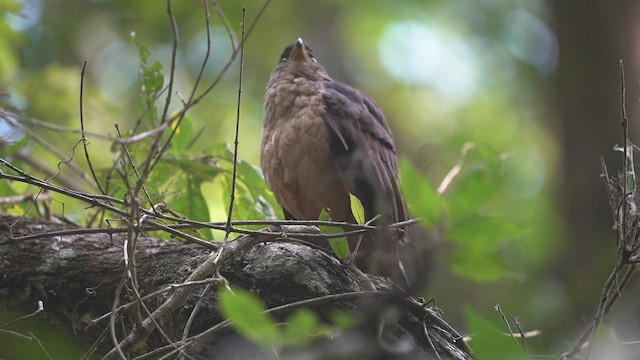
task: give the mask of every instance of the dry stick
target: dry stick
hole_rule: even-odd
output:
[[[527,358],[529,357],[528,344],[527,346],[526,336],[522,328],[522,326],[518,317],[512,317],[513,320],[516,325],[518,331],[521,338],[522,345],[525,353],[525,357]]]
[[[243,80],[244,53],[245,35],[245,27],[246,9],[243,4],[242,9],[242,41],[240,45],[240,61],[239,80],[238,87],[237,108],[235,128],[234,148],[233,161],[232,183],[228,216],[226,225],[224,242],[220,251],[223,252],[224,246],[232,229],[231,227],[231,223],[233,212],[235,196],[235,192],[237,179],[238,148],[239,144],[239,130],[241,107],[242,90]]]
[[[151,320],[162,336],[167,342],[171,343],[171,339],[156,321],[151,316],[151,312],[145,304],[139,291],[139,287],[137,277],[137,267],[134,256],[140,232],[140,227],[148,216],[143,214],[135,223],[135,226],[129,226],[128,229],[134,229],[133,236],[131,231],[127,231],[127,238],[124,245],[125,255],[125,263],[128,275],[135,298],[134,307],[134,314],[138,324],[143,321],[141,308],[146,312],[146,316]],[[132,215],[129,222],[133,224],[132,218],[138,219],[137,215],[140,208],[136,198],[132,204]],[[127,150],[127,157],[136,175],[139,175],[134,164]],[[147,196],[148,200],[151,201],[144,185],[142,188]],[[127,176],[122,180],[127,182]],[[131,187],[127,183],[127,188]],[[122,145],[124,146],[126,152],[126,145]]]
[[[294,220],[262,220],[250,221],[244,220],[242,221],[232,221],[232,225],[269,225],[282,227],[287,226],[304,226],[309,228],[305,233],[296,232],[305,238],[318,239],[328,239],[361,234],[377,230],[374,226],[362,225],[340,222],[313,220],[314,221]],[[195,229],[206,228],[224,231],[225,223],[218,222],[210,223],[186,219],[179,219],[155,215],[161,219],[171,221],[180,221],[180,224],[166,225],[146,219],[147,226],[141,226],[140,230],[145,232],[162,230],[185,240],[190,243],[196,244],[212,250],[218,250],[221,244],[203,240],[188,234],[178,231],[178,229]],[[22,241],[36,240],[48,237],[103,233],[109,235],[128,232],[128,228],[119,228],[109,227],[107,228],[80,228],[50,231],[40,233],[14,237],[0,243],[0,246]],[[348,227],[356,229],[332,234],[325,234],[311,231],[315,225],[322,225],[336,227]],[[287,233],[256,230],[250,230],[234,227],[233,232],[246,235],[287,235]],[[417,224],[419,220],[413,219],[392,224],[389,226],[394,228]],[[21,181],[21,178],[11,177],[15,181]],[[108,208],[109,211],[119,211],[119,209]],[[148,210],[144,210],[145,214],[150,215]],[[121,215],[127,215],[123,210]],[[103,207],[104,203],[96,206]],[[87,201],[85,197],[80,200]],[[295,240],[301,243],[302,240]],[[0,174],[0,179],[4,177]]]
[[[44,311],[44,304],[41,300],[37,302],[38,307],[35,311],[29,314],[21,316],[15,319],[2,324],[0,324],[0,329],[3,328],[7,327],[7,326],[23,320],[29,318],[33,317]]]
[[[211,283],[220,281],[219,279],[213,278],[209,278],[209,279],[193,281],[186,281],[182,283],[174,284],[169,285],[162,289],[155,291],[144,296],[140,298],[141,301],[148,300],[155,297],[182,287],[186,287],[203,285],[207,285]],[[109,312],[99,317],[94,319],[85,327],[85,331],[96,324],[107,318],[111,316],[112,312]],[[134,306],[137,301],[138,300],[134,300],[130,302],[119,306],[115,311],[118,312],[129,309],[130,307]]]
[[[500,304],[496,304],[495,309],[500,315],[502,320],[506,326],[509,332],[509,336],[516,341],[517,345],[519,343],[518,340],[517,340],[508,320],[501,307]]]
[[[616,217],[616,207],[612,192],[611,191],[611,179],[608,173],[608,170],[604,158],[600,157],[601,166],[602,172],[601,176],[605,183],[605,188],[606,190],[611,212],[613,219],[614,224],[617,220]]]
[[[12,126],[19,129],[24,133],[32,140],[41,146],[49,152],[57,157],[62,162],[63,162],[73,171],[86,182],[91,185],[92,181],[88,177],[86,173],[76,164],[67,159],[67,157],[55,148],[41,137],[30,130],[21,124],[15,119],[18,117],[6,116],[5,112],[4,114],[0,113],[0,115],[5,115],[3,118],[6,121]]]
[[[43,173],[47,177],[53,176],[56,174],[49,166],[24,149],[11,154],[13,158],[24,163],[33,170]],[[63,174],[59,174],[56,178],[56,182],[63,186],[78,190],[86,188],[83,184],[79,182],[75,179],[75,175],[69,176]],[[4,149],[0,140],[0,150]],[[0,115],[0,121],[2,118],[0,113]]]
[[[187,354],[175,343],[172,340],[167,333],[163,330],[161,326],[153,317],[151,312],[142,299],[142,297],[138,290],[137,286],[132,287],[134,292],[135,296],[138,301],[136,303],[143,308],[146,313],[147,319],[150,319],[155,327],[160,333],[161,335],[167,343],[173,346],[175,350],[182,354],[180,355],[186,356],[193,360],[195,360],[193,357]]]
[[[623,59],[620,59],[619,62],[621,82],[621,98],[620,102],[622,119],[621,123],[623,134],[624,157],[623,162],[623,190],[622,205],[623,209],[622,222],[622,236],[620,239],[621,243],[620,246],[624,247],[627,231],[627,222],[626,220],[628,208],[627,197],[629,192],[628,183],[628,173],[629,169],[628,160],[628,147],[629,142],[628,131],[628,119],[626,113],[626,99],[625,101],[626,94]]]
[[[91,162],[87,146],[87,140],[84,127],[83,106],[83,102],[84,80],[87,61],[85,60],[82,68],[81,75],[80,88],[79,111],[81,130],[82,138],[82,142],[86,159],[91,175],[97,186],[100,192],[104,195],[106,194],[99,181],[96,174]]]
[[[198,299],[191,313],[183,330],[182,338],[179,346],[185,347],[184,346],[187,342],[187,338],[188,338],[191,327],[198,311],[204,302],[206,298],[206,294],[212,289],[214,283],[209,283],[198,297]],[[181,360],[185,357],[181,356],[180,360]],[[182,350],[181,353],[185,353]]]
[[[167,125],[163,124],[153,129],[125,138],[112,136],[107,134],[96,133],[96,132],[85,131],[49,123],[37,119],[32,117],[22,117],[18,118],[17,115],[13,114],[18,122],[49,130],[65,133],[80,134],[88,135],[100,140],[109,141],[119,143],[129,144],[141,141],[142,140],[147,137],[155,134],[167,127]],[[5,111],[0,108],[0,117],[4,117]]]
[[[152,332],[154,322],[161,323],[166,322],[176,309],[180,308],[192,293],[191,289],[183,288],[178,289],[148,317],[119,343],[119,347],[123,349],[129,349],[145,339]],[[261,242],[264,241],[264,237],[246,237],[244,241],[240,241],[228,242],[227,249],[222,255],[218,262],[216,259],[216,253],[211,253],[203,263],[188,277],[186,281],[195,281],[204,279],[214,273],[219,264],[227,261],[237,254],[243,252]],[[113,349],[102,359],[113,359],[117,353],[117,349]]]
[[[128,360],[124,353],[120,345],[116,332],[115,328],[115,324],[117,313],[115,310],[116,308],[117,310],[121,292],[127,278],[124,273],[116,289],[114,296],[114,300],[112,305],[112,309],[109,320],[109,328],[112,341],[114,345],[115,352],[122,360]]]
[[[201,80],[209,58],[211,50],[210,16],[210,13],[207,0],[203,0],[204,11],[205,15],[205,24],[207,39],[207,50],[205,54],[199,74],[194,85],[193,89],[189,98],[189,102],[191,102],[197,90],[200,80]],[[188,335],[196,315],[204,302],[205,296],[212,287],[213,283],[208,283],[202,293],[199,297],[184,327],[181,341],[184,343]],[[180,360],[184,359],[185,355],[181,350]],[[223,245],[220,249],[219,253],[221,253],[224,245],[224,242]],[[225,240],[228,238],[225,235]]]
[[[167,117],[169,108],[173,94],[173,88],[175,80],[175,70],[176,66],[177,50],[179,42],[179,34],[175,17],[173,13],[172,4],[172,0],[167,0],[167,12],[171,25],[173,37],[170,71],[169,79],[167,89],[167,94],[162,114],[160,118],[162,124],[169,124],[173,122],[173,119]],[[161,142],[164,131],[157,134],[151,147],[148,155],[144,163],[144,167],[133,193],[134,197],[138,195],[142,186],[150,175],[153,169],[159,160],[166,151],[173,135],[179,126],[179,122],[174,127],[169,138],[165,143],[161,150],[157,150]],[[185,116],[183,114],[179,121]]]
[[[595,332],[600,325],[607,311],[608,298],[615,283],[619,275],[626,263],[625,255],[627,232],[627,217],[628,207],[627,198],[629,194],[628,180],[629,162],[629,156],[628,152],[629,148],[628,120],[626,112],[626,92],[623,60],[619,59],[621,87],[621,98],[620,102],[622,119],[621,123],[623,134],[624,157],[623,162],[623,186],[621,230],[621,236],[619,240],[619,248],[616,265],[606,282],[605,287],[601,296],[601,300],[590,333],[585,358],[588,360],[590,356],[592,348],[592,340],[595,335]],[[617,296],[611,299],[617,299]]]
[[[425,321],[424,323],[423,321],[422,325],[424,333],[428,340],[429,344],[434,352],[438,360],[442,360],[441,356],[440,356],[439,352],[435,347],[435,345],[432,340],[430,335],[429,334],[428,328]]]
[[[26,183],[42,189],[51,191],[83,201],[91,205],[125,217],[129,215],[127,211],[115,207],[110,203],[116,203],[120,205],[127,205],[124,200],[104,195],[96,195],[88,194],[51,184],[26,173],[0,157],[0,164],[14,171],[21,176],[13,176],[0,171],[0,179],[5,179],[13,181]],[[333,238],[360,234],[376,230],[374,226],[363,225],[341,222],[313,220],[243,220],[231,222],[235,225],[294,225],[303,226],[322,225],[354,229],[354,230],[333,234],[305,233],[304,238]],[[191,243],[195,243],[215,250],[220,245],[204,241],[188,234],[176,230],[183,227],[209,228],[224,231],[226,223],[219,222],[209,223],[174,217],[156,213],[152,211],[141,209],[144,214],[168,221],[173,221],[179,223],[179,225],[166,226],[150,220],[145,221],[152,227],[166,231]],[[30,240],[67,234],[61,231],[54,231],[11,238],[0,245],[4,245],[11,242]],[[273,232],[254,230],[249,230],[233,227],[233,232],[241,234],[268,235],[274,235]],[[420,219],[412,219],[388,225],[393,228],[402,227],[418,223]],[[99,230],[91,229],[71,229],[68,234],[76,234],[99,232]],[[115,229],[111,230],[103,229],[108,234],[126,232],[126,230]],[[142,230],[155,230],[149,227]]]
[[[190,106],[193,106],[203,99],[222,79],[232,64],[239,52],[239,48],[236,47],[225,64],[216,77],[202,93],[196,97],[194,99]],[[272,0],[266,0],[256,16],[248,28],[244,37],[246,40],[250,35],[261,17]],[[179,113],[186,112],[189,108],[185,108]],[[180,116],[178,113],[175,117]]]
[[[140,175],[136,166],[131,156],[126,144],[121,144],[122,147],[126,156],[127,160],[132,168],[138,180],[140,179]],[[144,184],[142,184],[141,188],[145,195],[149,204],[153,204],[153,202]],[[114,124],[119,137],[122,135],[119,128],[118,124]]]
[[[622,119],[621,123],[623,130],[624,157],[623,162],[623,189],[622,204],[615,209],[618,216],[618,227],[617,236],[618,249],[616,263],[614,268],[609,275],[604,285],[594,320],[591,324],[583,333],[579,339],[569,351],[561,355],[558,359],[570,359],[574,356],[579,353],[583,345],[586,346],[585,359],[589,359],[592,348],[592,340],[605,315],[609,312],[614,303],[620,298],[620,293],[624,287],[618,286],[617,291],[611,296],[612,290],[621,272],[628,263],[627,254],[627,222],[626,220],[628,208],[627,199],[629,193],[627,173],[629,169],[628,156],[629,141],[628,136],[628,119],[626,113],[625,93],[626,94],[623,60],[620,60],[621,92],[621,113]],[[632,274],[636,268],[632,266],[625,275],[624,282],[620,285],[626,285]]]
[[[467,154],[471,149],[475,148],[475,143],[470,142],[463,144],[463,145],[460,151],[460,156],[458,160],[454,166],[447,174],[442,181],[437,190],[437,195],[443,195],[449,187],[452,182],[462,169],[463,164]]]
[[[204,56],[198,75],[196,78],[192,91],[187,102],[187,105],[191,103],[202,79],[207,65],[210,57],[212,44],[211,40],[210,19],[210,13],[207,0],[203,0],[204,11],[205,15],[205,24],[207,43],[207,49]]]
[[[173,136],[177,130],[181,122],[185,117],[188,110],[202,100],[219,82],[230,67],[238,53],[237,47],[232,53],[228,60],[218,74],[218,75],[200,95],[192,97],[192,100],[183,107],[184,108],[171,118],[166,118],[166,113],[163,114],[163,123],[170,123],[177,120],[177,122],[164,145],[159,152],[155,150],[160,143],[162,133],[157,136],[152,147],[152,152],[148,157],[149,161],[145,163],[145,168],[143,172],[143,180],[147,178],[162,156],[167,150]],[[174,35],[174,50],[172,53],[171,72],[168,89],[171,94],[173,85],[176,53],[178,38],[177,25],[171,7],[171,0],[167,0],[168,4],[168,11],[171,22]],[[245,38],[250,34],[267,7],[271,0],[266,0],[247,31]],[[168,101],[171,97],[168,95]],[[165,112],[167,108],[165,105]]]
[[[42,351],[44,352],[48,359],[53,360],[53,359],[46,349],[37,337],[31,332],[28,333],[28,335],[23,334],[15,331],[0,329],[0,334],[4,334],[30,341],[36,342]]]
[[[229,38],[233,50],[234,52],[238,48],[238,44],[237,37],[224,12],[221,6],[218,1],[213,1],[213,7],[215,11],[218,16],[222,21]]]
[[[59,162],[57,165],[58,172],[41,182],[48,184],[52,180],[58,177],[61,173],[61,166],[63,163],[68,164],[72,161],[75,154],[76,147],[79,145],[79,141],[72,147],[72,156],[68,160]],[[35,205],[36,201],[43,192],[47,196],[44,188],[40,188],[34,199],[23,212],[21,216],[15,221],[10,225],[10,228],[14,226],[26,216],[31,207]],[[61,204],[62,208],[62,213],[61,218],[64,219],[64,203],[56,200],[50,197],[50,199],[57,202]],[[27,174],[16,167],[12,165],[8,167],[17,172],[23,174]],[[0,158],[0,164],[4,165],[8,164],[5,159]],[[3,178],[5,174],[0,170],[0,178]]]
[[[167,319],[186,299],[192,293],[185,289],[181,289],[177,291],[155,311],[149,316],[117,346],[119,347],[128,348],[138,343],[148,336],[153,329],[152,325],[159,323],[164,323]],[[157,136],[146,162],[144,170],[137,183],[133,195],[134,199],[138,194],[142,186],[159,160],[168,148],[172,137],[186,113],[187,108],[185,105],[185,111],[181,112],[178,122],[162,149],[158,152],[156,147],[160,144],[161,134]],[[162,122],[171,122],[172,120],[167,118],[168,108],[171,100],[174,77],[176,56],[178,44],[178,35],[177,24],[172,9],[171,0],[167,0],[167,10],[172,26],[174,37],[171,67],[171,73],[169,82],[167,99],[165,103],[165,109],[162,116]],[[188,280],[199,280],[211,273],[217,267],[217,263],[221,250],[213,261],[206,261],[189,276]],[[116,355],[113,349],[105,358],[112,358]],[[211,253],[211,259],[215,253]]]

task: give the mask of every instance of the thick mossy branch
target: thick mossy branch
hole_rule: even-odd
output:
[[[180,344],[187,321],[207,285],[224,286],[226,281],[249,290],[260,297],[274,317],[281,319],[293,311],[303,307],[312,309],[325,320],[336,309],[348,310],[365,321],[338,339],[323,341],[310,348],[291,350],[292,356],[302,351],[320,357],[337,355],[346,349],[345,343],[364,357],[372,352],[392,358],[437,358],[436,351],[442,358],[469,359],[463,339],[442,320],[437,312],[410,298],[389,292],[387,279],[375,277],[369,278],[380,291],[366,291],[367,283],[359,275],[323,251],[282,239],[268,242],[250,235],[228,242],[215,270],[204,278],[185,282],[215,255],[196,245],[145,237],[138,238],[135,251],[139,292],[147,308],[152,312],[166,305],[169,299],[181,291],[189,292],[176,308],[171,307],[159,322],[162,332],[154,328],[142,338],[135,338],[132,346],[122,348],[126,355],[153,358],[175,351]],[[70,228],[69,225],[52,224],[36,220],[0,216],[0,273],[5,274],[0,280],[0,295],[12,308],[25,309],[40,300],[44,302],[47,313],[86,337],[88,345],[96,340],[108,327],[115,295],[121,283],[126,281],[118,299],[119,309],[115,318],[117,339],[122,340],[142,327],[133,309],[138,307],[127,279],[124,263],[123,235],[85,234],[50,237],[17,242],[9,241],[12,237]],[[242,359],[252,354],[261,357],[266,355],[262,351],[234,332],[217,310],[216,291],[207,291],[189,330],[183,350],[197,358]],[[103,355],[113,349],[113,343],[106,334],[96,352]],[[398,317],[381,319],[394,310]],[[382,339],[378,330],[384,322]],[[141,310],[142,317],[148,319],[148,314]]]

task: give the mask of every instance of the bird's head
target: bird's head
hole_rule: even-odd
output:
[[[299,37],[296,42],[288,46],[283,52],[281,56],[280,63],[289,62],[318,63],[315,57],[311,48]]]
[[[296,42],[286,47],[280,57],[280,61],[274,73],[279,73],[283,74],[287,73],[292,74],[297,77],[304,77],[315,80],[320,79],[328,79],[329,77],[325,69],[320,65],[315,57],[312,49],[299,37]]]

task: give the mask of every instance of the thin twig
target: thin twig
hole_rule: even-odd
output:
[[[238,48],[238,44],[237,37],[224,12],[221,5],[218,1],[213,1],[213,6],[214,10],[218,16],[222,21],[224,27],[229,37],[229,40],[234,52]]]
[[[616,263],[609,275],[603,287],[594,319],[569,351],[561,355],[558,359],[571,359],[583,351],[584,359],[589,359],[592,349],[594,336],[604,317],[611,309],[614,304],[620,297],[622,291],[635,271],[636,267],[632,266],[628,269],[621,282],[618,281],[621,273],[629,263],[629,259],[632,253],[629,246],[635,241],[636,235],[628,233],[628,225],[627,218],[629,214],[629,195],[633,195],[629,188],[629,173],[633,171],[633,161],[630,165],[628,122],[625,98],[626,93],[623,61],[620,59],[621,99],[621,123],[623,134],[624,157],[623,162],[622,181],[623,185],[621,203],[613,209],[617,226],[617,252]],[[605,186],[610,187],[609,182]],[[634,192],[636,187],[634,183]]]
[[[209,278],[209,279],[194,281],[186,281],[182,283],[174,284],[169,285],[162,289],[153,292],[142,297],[138,300],[132,301],[126,304],[120,305],[116,310],[116,312],[121,312],[128,309],[133,306],[139,301],[143,301],[148,300],[163,294],[170,291],[183,287],[205,285],[222,281],[217,278]],[[111,316],[112,311],[103,315],[92,320],[85,328],[86,331],[88,329],[92,326]]]
[[[172,0],[167,0],[167,11],[172,30],[173,37],[170,73],[167,88],[167,93],[163,111],[160,120],[161,124],[168,124],[173,123],[173,118],[168,117],[169,108],[173,94],[173,89],[175,78],[176,61],[179,42],[179,34],[176,20],[173,11],[172,4]],[[174,133],[179,127],[179,122],[172,128],[174,129],[162,148],[158,151],[164,132],[161,132],[157,134],[151,147],[138,181],[132,195],[137,196],[143,185],[162,156],[166,151]]]
[[[458,160],[454,166],[447,174],[442,181],[437,190],[438,195],[444,194],[454,179],[460,172],[462,169],[463,164],[467,154],[471,149],[475,148],[475,144],[470,142],[469,143],[465,143],[462,147],[460,151],[460,156]]]
[[[201,65],[201,67],[197,76],[189,98],[185,105],[191,103],[199,86],[202,79],[211,54],[211,36],[210,15],[209,6],[207,0],[203,0],[202,3],[203,3],[205,18],[205,24],[207,43],[207,49]]]
[[[527,337],[522,328],[520,321],[518,317],[513,317],[513,320],[516,325],[518,332],[520,336],[523,349],[525,353],[525,357],[529,358],[529,352],[527,342]]]
[[[500,315],[503,322],[507,328],[509,332],[509,336],[515,340],[517,344],[519,342],[516,338],[509,322],[500,305],[501,304],[496,304],[495,309]]]
[[[88,141],[86,137],[84,125],[83,96],[84,98],[84,80],[87,61],[85,60],[82,67],[80,85],[79,113],[83,146],[86,160],[92,177],[99,190],[101,194],[106,195],[106,193],[102,187],[93,167],[89,154],[87,145]]]
[[[140,175],[133,159],[130,153],[126,144],[121,144],[127,159],[138,180],[140,180]],[[141,188],[145,195],[150,206],[153,206],[154,204],[144,184],[143,185],[142,183]],[[123,136],[122,135],[119,128],[118,124],[114,124],[119,137]]]
[[[76,164],[70,160],[63,154],[37,134],[21,124],[16,120],[16,116],[11,116],[11,114],[4,113],[0,113],[1,117],[12,126],[18,129],[27,135],[32,140],[49,152],[57,157],[60,161],[64,163],[78,176],[88,184],[92,186],[93,183],[86,173]],[[72,155],[71,159],[73,159]]]
[[[226,242],[231,231],[231,222],[233,214],[237,176],[238,150],[239,142],[239,130],[240,124],[241,104],[242,94],[243,76],[245,33],[245,24],[246,8],[242,5],[242,41],[240,47],[240,67],[238,88],[237,107],[235,129],[233,160],[233,168],[231,190],[229,208],[224,241]]]
[[[338,294],[333,294],[297,301],[268,309],[263,312],[266,314],[276,314],[293,310],[297,308],[306,307],[318,306],[323,304],[330,303],[368,296],[387,296],[389,293],[377,291],[362,291],[360,292],[354,292]],[[196,341],[203,341],[214,336],[227,328],[232,324],[232,320],[225,320],[202,332],[187,339],[187,343],[183,343],[182,346],[187,346],[192,344]],[[157,348],[150,352],[133,359],[136,360],[143,360],[156,358],[173,348],[169,345],[165,345]],[[170,352],[168,355],[174,354]]]
[[[44,304],[41,300],[36,303],[38,304],[38,308],[33,312],[29,314],[19,317],[13,320],[7,322],[3,324],[0,324],[0,328],[4,328],[10,325],[21,321],[25,319],[33,317],[44,311]]]
[[[619,60],[621,83],[621,113],[622,119],[621,124],[623,132],[624,160],[623,158],[623,191],[624,191],[622,204],[623,208],[622,227],[622,233],[626,238],[627,228],[626,217],[628,208],[627,197],[629,193],[628,180],[629,165],[628,164],[628,150],[629,146],[628,127],[628,119],[626,113],[626,91],[624,73],[624,68],[623,59]]]

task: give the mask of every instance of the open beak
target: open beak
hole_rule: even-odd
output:
[[[289,60],[298,61],[304,61],[308,62],[312,61],[311,55],[310,55],[304,42],[301,38],[298,38],[290,54],[289,59]]]

